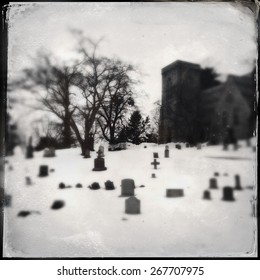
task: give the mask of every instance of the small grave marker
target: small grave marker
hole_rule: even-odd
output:
[[[223,188],[223,196],[222,200],[227,201],[233,201],[235,200],[233,194],[233,188],[228,186],[227,186]]]
[[[166,192],[166,197],[174,197],[172,198],[183,197],[184,195],[184,190],[182,189],[167,189]]]
[[[39,177],[45,177],[49,175],[48,172],[48,165],[41,165],[39,169]]]
[[[96,190],[100,189],[100,186],[98,182],[95,182],[93,183],[88,187],[92,190]]]
[[[156,178],[156,174],[154,173],[153,172],[151,177],[153,178]]]
[[[133,196],[125,200],[125,213],[128,214],[140,214],[140,200]]]
[[[32,182],[30,177],[28,175],[26,178],[25,176],[26,185],[32,185]]]
[[[78,183],[76,184],[76,188],[82,188],[82,184]]]
[[[55,157],[55,148],[53,147],[49,147],[51,148],[46,148],[45,147],[43,156],[46,157]]]
[[[154,169],[157,169],[157,165],[160,165],[159,161],[158,163],[155,157],[154,160],[154,161],[150,164],[154,166]]]
[[[121,195],[124,196],[134,196],[134,194],[135,184],[133,179],[123,179],[121,182]]]
[[[209,188],[212,189],[218,189],[217,182],[216,178],[211,178],[209,181]]]
[[[210,200],[211,199],[211,195],[209,190],[205,190],[203,193],[203,199]]]
[[[159,154],[156,152],[154,153],[153,154],[153,158],[159,158]]]
[[[169,147],[167,144],[165,147],[164,156],[165,158],[169,158]]]
[[[100,157],[104,157],[105,156],[104,153],[104,146],[100,145],[97,153],[99,152],[100,153]]]
[[[239,175],[235,175],[235,190],[242,190],[241,184],[240,181],[240,176]]]
[[[51,209],[56,210],[60,209],[64,207],[65,203],[63,200],[55,200],[52,205],[51,208]]]
[[[66,188],[65,184],[62,182],[59,184],[59,188],[62,189]]]
[[[109,180],[105,182],[105,189],[108,190],[114,190],[115,188],[114,183],[111,181]]]

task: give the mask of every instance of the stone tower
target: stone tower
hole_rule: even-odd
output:
[[[162,74],[162,103],[160,115],[159,143],[178,142],[183,142],[196,143],[199,138],[199,107],[198,109],[200,90],[200,83],[201,69],[199,65],[178,60],[163,68],[161,72]]]

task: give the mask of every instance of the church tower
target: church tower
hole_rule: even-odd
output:
[[[161,72],[162,74],[162,103],[160,115],[159,143],[178,142],[183,142],[196,143],[199,138],[199,128],[198,130],[199,122],[199,107],[198,109],[200,90],[200,81],[201,69],[199,65],[178,60],[163,68]]]

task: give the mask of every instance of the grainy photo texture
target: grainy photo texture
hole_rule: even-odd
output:
[[[4,167],[4,183],[1,189],[1,205],[3,209],[3,258],[55,258],[168,257],[257,257],[256,169],[257,133],[256,127],[257,71],[257,6],[240,3],[216,2],[97,3],[50,2],[46,3],[12,3],[7,7],[8,41],[7,101]]]

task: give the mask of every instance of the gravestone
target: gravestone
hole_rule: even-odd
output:
[[[128,214],[140,214],[140,200],[133,196],[128,198],[125,201],[125,213]]]
[[[165,147],[164,156],[165,158],[169,158],[169,147],[167,144]]]
[[[144,148],[147,148],[147,146],[144,146]]]
[[[102,152],[99,149],[98,152],[98,156],[94,161],[94,168],[91,170],[96,171],[103,171],[108,169],[105,166],[105,162],[104,158],[101,157]]]
[[[38,211],[27,211],[23,210],[21,211],[16,215],[19,217],[26,217],[32,214],[42,214]]]
[[[160,165],[159,161],[158,163],[155,157],[154,160],[151,164],[152,165],[154,165],[154,169],[157,169],[157,165]]]
[[[211,195],[209,190],[205,190],[203,193],[203,199],[210,200],[211,199]]]
[[[51,167],[50,172],[54,172],[55,170],[56,169],[52,168]]]
[[[216,178],[211,178],[209,181],[209,188],[212,189],[218,189],[217,182]]]
[[[227,143],[223,143],[223,150],[226,151],[228,150],[228,146],[229,146]]]
[[[223,188],[223,196],[222,200],[227,201],[233,201],[235,200],[233,194],[233,188],[228,186],[227,186]]]
[[[108,190],[114,190],[115,188],[114,183],[111,181],[109,180],[105,182],[105,189]]]
[[[201,150],[202,146],[201,143],[198,143],[197,146],[197,150]]]
[[[122,180],[121,181],[121,196],[134,196],[134,194],[135,184],[133,179],[124,179]]]
[[[180,144],[176,144],[175,147],[177,149],[181,150],[181,145]]]
[[[61,189],[64,189],[66,187],[64,183],[62,181],[59,185],[60,190]]]
[[[154,153],[153,154],[153,158],[159,158],[159,154],[156,152]]]
[[[39,177],[44,177],[48,176],[48,165],[41,165],[39,168]]]
[[[45,147],[43,156],[46,157],[55,157],[55,148],[53,147],[48,147],[50,148],[46,148]]]
[[[51,209],[56,210],[60,209],[64,207],[65,203],[63,200],[55,200],[52,205],[51,208]]]
[[[33,158],[33,150],[32,141],[32,137],[30,137],[29,140],[28,147],[27,145],[26,152],[26,158],[28,159]]]
[[[214,176],[218,177],[219,176],[219,172],[215,172],[214,175]]]
[[[140,188],[144,188],[146,186],[144,185],[140,185]]]
[[[100,145],[98,151],[100,151],[100,157],[104,157],[105,156],[104,153],[104,146]]]
[[[25,176],[26,185],[32,185],[32,182],[30,177],[28,175],[26,178]]]
[[[100,186],[98,182],[95,182],[93,183],[88,187],[92,190],[96,190],[100,189]]]
[[[151,177],[153,178],[156,178],[156,174],[154,173],[153,172]]]
[[[239,175],[235,175],[235,190],[242,190],[241,184],[240,181],[240,176]]]
[[[183,197],[184,195],[184,190],[182,189],[166,189],[166,197],[174,197],[172,198]]]
[[[82,188],[83,187],[82,184],[78,183],[76,184],[76,188]]]

